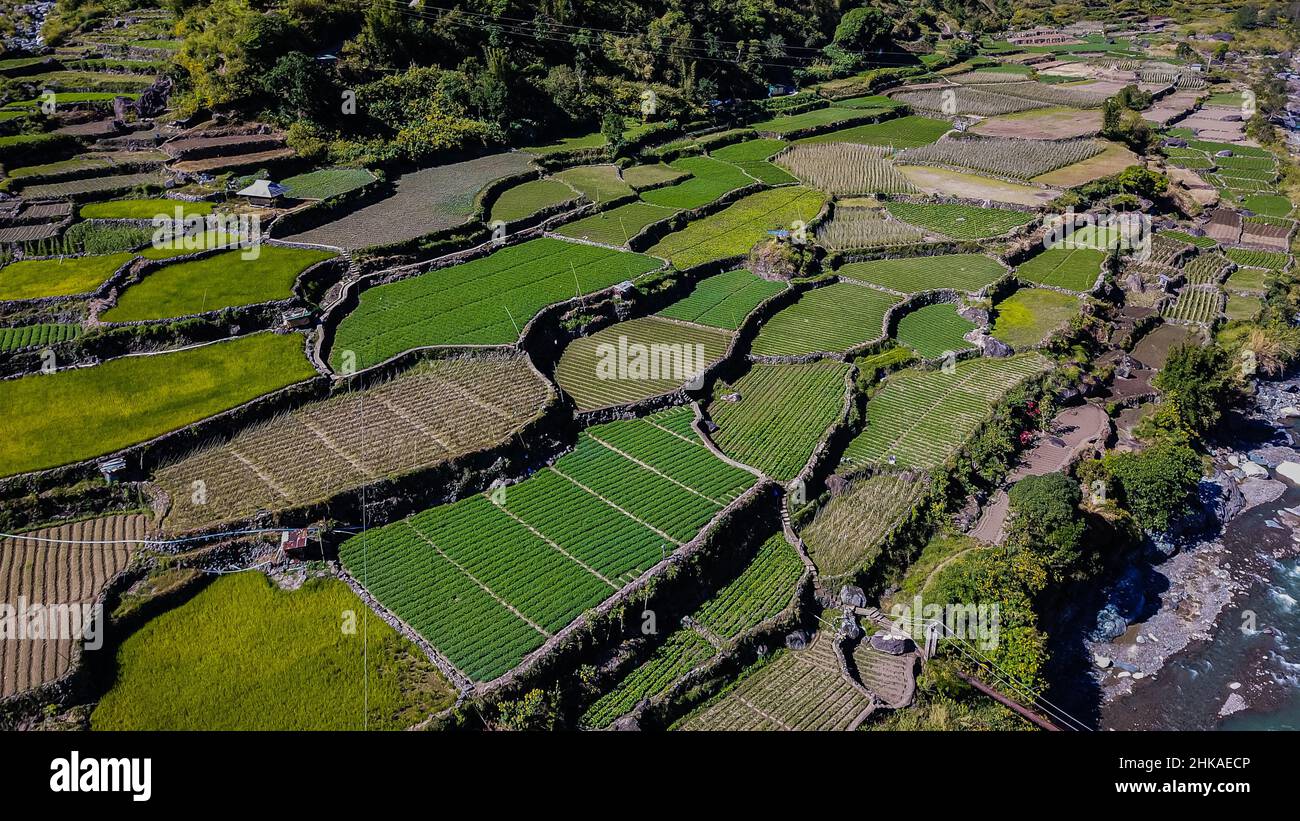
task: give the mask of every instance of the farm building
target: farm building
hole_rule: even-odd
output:
[[[307,548],[309,535],[308,531],[304,529],[286,531],[281,534],[281,548],[287,557],[294,558],[302,558]]]
[[[263,207],[273,207],[279,204],[280,200],[288,192],[285,187],[269,180],[256,180],[252,184],[237,192],[237,196],[244,197],[248,204]]]

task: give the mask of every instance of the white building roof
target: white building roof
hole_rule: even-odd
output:
[[[270,199],[284,195],[288,189],[284,186],[269,180],[262,179],[254,181],[251,185],[237,192],[237,196],[242,196],[264,198]]]

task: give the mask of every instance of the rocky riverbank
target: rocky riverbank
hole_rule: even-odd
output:
[[[1128,698],[1155,678],[1170,660],[1210,642],[1218,630],[1231,628],[1218,623],[1231,604],[1264,580],[1272,563],[1300,554],[1300,507],[1286,507],[1285,493],[1300,485],[1300,454],[1292,421],[1300,417],[1300,380],[1260,384],[1248,421],[1232,439],[1213,449],[1214,475],[1202,480],[1199,509],[1184,519],[1172,532],[1152,537],[1144,566],[1135,566],[1106,592],[1107,602],[1085,644],[1093,659],[1092,674],[1100,694],[1103,715],[1108,705]],[[1236,687],[1222,694],[1219,716],[1248,708],[1248,700]],[[1258,539],[1248,534],[1261,526],[1279,531],[1280,539]]]

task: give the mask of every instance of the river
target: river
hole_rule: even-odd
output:
[[[1132,692],[1101,704],[1098,724],[1105,729],[1209,730],[1214,729],[1245,730],[1300,729],[1300,560],[1300,488],[1290,485],[1280,498],[1247,510],[1227,525],[1222,536],[1223,551],[1218,565],[1229,572],[1240,591],[1221,613],[1207,640],[1194,642],[1168,660],[1156,675],[1133,684]],[[1300,442],[1294,426],[1286,429],[1293,442]]]

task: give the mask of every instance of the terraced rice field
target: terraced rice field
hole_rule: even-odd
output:
[[[156,172],[140,172],[100,176],[23,186],[21,192],[24,198],[33,200],[62,198],[143,188],[162,187],[164,177]]]
[[[549,179],[539,179],[523,183],[507,190],[500,195],[492,205],[489,216],[489,221],[511,222],[524,219],[544,209],[560,205],[575,199],[576,195],[573,189],[562,181]]]
[[[105,322],[124,322],[184,316],[238,306],[288,299],[294,295],[293,288],[299,276],[310,267],[333,256],[333,252],[268,245],[260,245],[255,259],[246,258],[244,250],[232,250],[201,259],[170,264],[151,272],[122,292],[115,305],[99,316]]]
[[[801,530],[800,535],[821,576],[833,578],[848,575],[869,567],[880,554],[883,542],[899,523],[914,510],[926,492],[927,484],[925,480],[890,474],[878,474],[854,480],[846,491],[833,497],[817,513],[812,522]]]
[[[734,190],[753,184],[755,180],[731,163],[705,156],[680,158],[669,164],[670,168],[690,174],[689,178],[675,184],[647,191],[641,194],[642,200],[651,204],[676,209],[692,209],[705,205]]]
[[[744,269],[738,269],[709,277],[696,284],[689,295],[660,311],[658,316],[729,330],[737,330],[747,317],[759,304],[783,290],[785,286],[781,283],[761,278]]]
[[[955,306],[949,303],[937,303],[909,312],[900,319],[896,333],[898,341],[916,351],[919,356],[927,360],[975,347],[964,339],[965,334],[975,329],[975,325],[959,315]]]
[[[437,166],[401,175],[395,182],[395,191],[391,196],[360,208],[326,224],[285,238],[289,241],[353,249],[399,243],[464,224],[473,216],[477,194],[492,181],[529,170],[532,166],[527,153],[507,152],[442,166]]]
[[[521,151],[541,156],[583,149],[604,147],[608,142],[601,132],[597,131],[589,134],[562,138],[550,143],[531,147],[522,148]]]
[[[9,436],[0,442],[0,476],[53,467],[110,453],[216,414],[283,387],[317,375],[306,359],[302,335],[260,333],[211,344],[154,355],[120,357],[89,367],[0,381],[0,404],[7,409]]]
[[[557,228],[555,232],[563,236],[619,247],[625,246],[629,240],[649,225],[673,216],[679,209],[655,205],[643,202],[632,202],[576,221]]]
[[[883,207],[864,205],[850,205],[837,201],[832,218],[819,224],[816,230],[816,244],[832,251],[840,251],[905,245],[920,242],[925,238],[925,233],[912,225],[888,218],[888,213]]]
[[[671,392],[702,378],[704,370],[723,356],[733,335],[723,330],[653,316],[637,318],[609,326],[593,334],[575,340],[567,346],[556,368],[555,377],[561,388],[571,396],[580,411],[628,403]]]
[[[886,259],[846,264],[836,271],[841,277],[861,281],[904,294],[910,294],[939,289],[954,289],[970,293],[977,292],[1006,275],[1007,269],[994,259],[980,254],[950,254]]]
[[[752,352],[759,355],[779,356],[824,352],[844,352],[858,345],[880,338],[884,335],[884,317],[887,310],[902,299],[898,296],[855,283],[840,282],[807,291],[793,304],[781,310],[766,321],[753,343]]]
[[[1162,314],[1167,320],[1203,324],[1211,324],[1223,311],[1223,292],[1216,287],[1188,285],[1181,290],[1177,297],[1163,308]]]
[[[733,640],[781,612],[793,597],[803,566],[795,552],[778,533],[762,544],[752,561],[739,575],[691,614],[691,619],[712,637],[723,642]],[[718,650],[702,632],[691,627],[684,627],[673,632],[645,662],[637,666],[614,687],[586,710],[581,720],[582,726],[595,729],[605,728],[630,711],[642,700],[664,694],[679,679],[714,656]]]
[[[329,358],[335,368],[346,367],[343,351],[353,351],[358,369],[369,367],[412,348],[437,345],[480,345],[509,344],[518,339],[524,325],[543,307],[582,294],[592,293],[626,280],[632,280],[660,266],[657,261],[641,255],[548,238],[541,238],[505,248],[483,258],[365,290],[356,308],[340,322]]]
[[[327,168],[288,177],[280,181],[288,190],[288,196],[295,199],[312,200],[323,200],[338,196],[368,185],[376,179],[375,175],[363,168]]]
[[[1079,312],[1079,301],[1075,296],[1043,288],[1021,288],[994,305],[995,318],[990,332],[995,337],[1016,349],[1021,350],[1039,345],[1053,332]]]
[[[82,331],[81,325],[44,323],[17,327],[0,327],[0,352],[19,351],[53,345],[79,337]]]
[[[1231,321],[1244,320],[1253,320],[1258,316],[1263,307],[1263,301],[1258,297],[1233,293],[1228,296],[1224,312],[1227,319]]]
[[[1265,269],[1242,267],[1233,272],[1228,278],[1226,285],[1227,290],[1231,292],[1241,292],[1262,295],[1266,292],[1269,272]]]
[[[115,684],[91,713],[90,724],[94,730],[405,730],[455,702],[455,691],[413,644],[373,614],[342,580],[316,577],[294,590],[282,589],[259,572],[222,575],[186,603],[159,616],[128,637],[118,651]],[[349,612],[365,623],[352,633],[339,629],[340,616]]]
[[[94,602],[110,579],[124,569],[139,546],[136,542],[145,537],[148,517],[141,514],[126,514],[91,519],[38,530],[16,537],[0,540],[0,600],[14,608],[21,596],[33,605],[88,605]],[[0,699],[51,682],[68,672],[80,651],[80,643],[70,639],[16,640],[11,636],[0,642]]]
[[[994,116],[1019,112],[1034,108],[1046,107],[1047,103],[1001,92],[1002,84],[998,84],[998,91],[986,90],[969,86],[959,86],[941,89],[937,88],[897,92],[892,95],[894,99],[923,112],[948,112],[960,115]]]
[[[991,412],[993,405],[1015,386],[1049,368],[1050,362],[1036,352],[1000,359],[979,358],[957,362],[954,372],[908,369],[892,375],[867,404],[867,426],[847,447],[844,457],[846,465],[887,463],[892,456],[895,466],[932,470],[939,467],[965,444]]]
[[[886,146],[898,149],[914,147],[935,142],[952,128],[950,122],[921,116],[910,115],[891,119],[878,123],[862,125],[797,140],[795,144],[838,143],[853,143],[867,145]]]
[[[1179,231],[1168,230],[1162,231],[1156,235],[1157,239],[1163,238],[1182,243],[1189,244],[1202,249],[1214,248],[1218,243],[1212,238],[1207,236],[1198,236]]]
[[[181,208],[183,217],[196,216],[206,216],[213,213],[213,204],[209,202],[191,202],[162,198],[151,199],[129,199],[90,203],[80,206],[79,215],[84,219],[139,219],[150,220],[160,214],[174,217],[177,208]]]
[[[991,204],[1002,203],[1042,208],[1048,205],[1061,194],[1060,190],[996,178],[976,173],[936,166],[907,164],[898,166],[899,170],[915,186],[923,192],[930,195],[987,201]]]
[[[694,536],[716,513],[754,483],[754,476],[716,460],[700,441],[672,430],[689,408],[679,408],[652,416],[597,426],[582,432],[576,450],[522,482],[495,494],[497,503],[481,495],[432,509],[346,541],[339,554],[347,570],[359,576],[380,602],[426,638],[459,669],[475,681],[489,681],[508,671],[550,636]]]
[[[592,202],[600,204],[632,195],[634,186],[646,185],[677,177],[680,173],[663,166],[639,166],[626,169],[621,177],[617,166],[606,164],[597,165],[577,166],[557,172],[554,177],[575,189]],[[665,169],[660,173],[659,168]]]
[[[1279,217],[1288,217],[1294,208],[1287,198],[1279,195],[1261,195],[1244,196],[1242,203],[1247,209],[1266,216]]]
[[[0,268],[0,300],[15,300],[86,294],[94,291],[133,258],[131,253],[78,257],[58,257],[46,259],[20,260]]]
[[[895,169],[889,159],[890,148],[848,143],[812,143],[792,146],[777,158],[776,162],[804,183],[832,195],[839,196],[881,193],[913,193],[917,190]]]
[[[730,457],[758,469],[778,481],[787,482],[796,477],[827,430],[842,414],[845,394],[844,380],[850,366],[831,359],[808,363],[769,365],[757,364],[732,385],[717,384],[708,411],[718,428],[710,437]],[[738,393],[741,400],[734,402],[721,398],[732,393]]]
[[[273,511],[307,505],[385,477],[399,476],[499,444],[541,411],[552,391],[521,355],[491,355],[432,360],[421,364],[377,386],[308,405],[241,432],[227,441],[215,443],[155,471],[153,481],[170,499],[164,525],[169,532],[180,532],[248,517],[261,510]],[[201,496],[193,493],[195,481],[203,482]]]
[[[719,212],[687,224],[682,230],[665,237],[645,253],[668,259],[677,269],[686,269],[701,264],[747,254],[755,244],[767,237],[770,231],[791,229],[795,223],[809,224],[821,210],[824,200],[820,193],[800,186],[789,186],[755,193],[738,200]]]
[[[985,208],[955,204],[891,202],[885,205],[890,214],[897,219],[960,240],[982,239],[1000,236],[1036,220],[1036,214],[1011,209]]]
[[[864,119],[875,112],[864,109],[848,109],[831,106],[793,115],[782,115],[751,125],[753,129],[761,134],[774,134],[778,136],[785,136],[811,128],[815,128]]]
[[[1019,279],[1038,284],[1058,287],[1080,292],[1091,290],[1096,283],[1106,256],[1105,252],[1089,248],[1050,248],[1022,263],[1016,269],[1016,275]]]
[[[1057,141],[1030,140],[968,135],[957,138],[945,138],[933,144],[904,151],[897,157],[900,163],[927,164],[965,168],[998,176],[1026,180],[1090,158],[1101,153],[1103,147],[1099,142],[1086,138]]]
[[[591,729],[605,729],[620,717],[632,711],[640,701],[665,694],[676,681],[715,656],[718,650],[697,631],[687,628],[675,630],[642,664],[637,666],[610,691],[592,704],[584,713],[580,720],[581,726]]]
[[[726,146],[709,152],[712,157],[733,164],[750,176],[769,185],[777,185],[794,182],[797,180],[780,167],[769,161],[771,157],[787,146],[785,141],[774,139],[754,139]]]
[[[771,731],[784,730],[839,731],[853,729],[870,713],[871,698],[842,676],[832,645],[833,637],[821,630],[809,648],[801,651],[783,651],[776,658],[745,678],[721,697],[678,723],[674,729],[694,731]]]
[[[1232,267],[1231,261],[1223,254],[1216,252],[1196,255],[1184,264],[1183,270],[1189,284],[1204,285],[1218,284]]]

